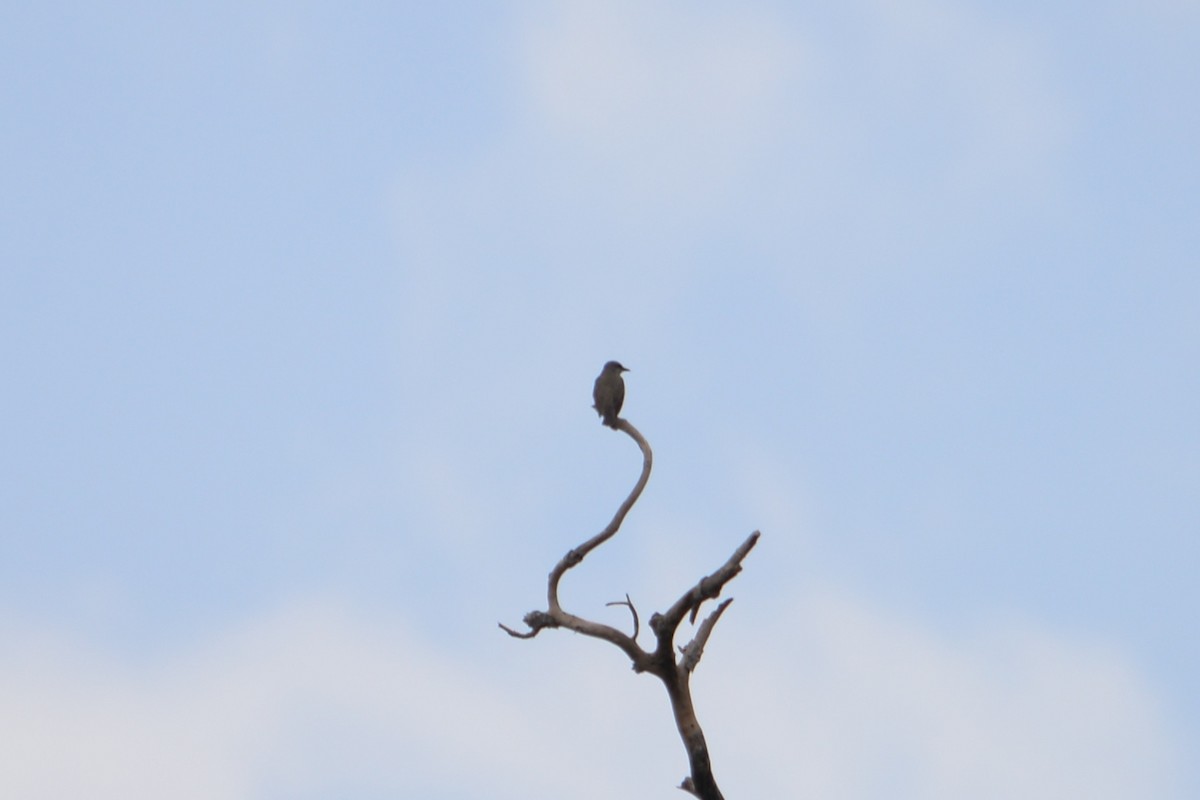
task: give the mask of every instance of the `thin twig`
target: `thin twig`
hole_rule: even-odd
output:
[[[628,607],[632,615],[634,629],[631,638],[635,640],[637,639],[640,629],[639,617],[636,609],[632,603],[627,592],[625,601],[615,601],[607,603],[607,607],[623,605]]]

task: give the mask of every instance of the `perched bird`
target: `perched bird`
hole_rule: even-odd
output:
[[[593,392],[594,408],[603,419],[603,424],[616,429],[616,422],[622,407],[625,393],[625,386],[621,373],[629,370],[616,361],[610,361],[605,364],[601,373],[595,381]]]

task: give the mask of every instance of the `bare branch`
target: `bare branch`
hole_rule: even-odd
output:
[[[600,532],[579,546],[569,551],[558,563],[549,575],[548,588],[548,604],[551,614],[561,610],[558,598],[558,584],[565,572],[579,563],[594,549],[609,539],[616,533],[629,511],[640,496],[648,480],[652,466],[653,458],[649,444],[636,428],[625,419],[617,418],[615,429],[622,430],[635,440],[643,455],[643,466],[639,479],[628,496],[618,509],[610,523]]]
[[[502,624],[502,628],[519,638],[531,638],[543,627],[565,627],[580,633],[613,642],[634,659],[634,668],[640,671],[646,667],[648,655],[637,646],[634,640],[637,634],[636,624],[634,638],[629,637],[613,628],[577,617],[563,610],[558,600],[558,585],[565,572],[580,563],[591,551],[615,535],[626,516],[645,488],[652,468],[653,456],[649,444],[638,430],[624,418],[617,418],[615,429],[624,431],[637,443],[643,455],[643,465],[639,479],[610,522],[602,531],[566,553],[549,574],[547,595],[548,599],[548,611],[527,613],[524,621],[533,629],[527,634],[518,634]]]
[[[663,657],[671,651],[674,633],[685,614],[691,613],[694,621],[696,611],[705,600],[718,597],[724,585],[741,571],[741,562],[755,545],[761,535],[759,531],[755,531],[738,547],[725,564],[711,574],[703,578],[687,592],[664,614],[656,614],[651,617],[650,625],[658,637],[658,646],[657,657]]]
[[[634,629],[631,638],[636,641],[638,635],[640,630],[640,626],[639,617],[636,609],[632,603],[627,592],[625,601],[615,601],[607,603],[608,607],[622,605],[626,606],[630,609],[632,616]]]
[[[680,648],[681,656],[679,667],[686,672],[693,672],[700,660],[705,645],[714,626],[727,607],[733,602],[733,598],[727,598],[703,621],[696,635],[688,645]]]

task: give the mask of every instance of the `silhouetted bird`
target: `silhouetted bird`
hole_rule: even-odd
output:
[[[605,364],[601,373],[595,381],[593,392],[594,403],[593,407],[603,419],[603,424],[616,429],[616,422],[622,407],[625,393],[625,386],[621,373],[629,370],[616,361],[610,361]]]

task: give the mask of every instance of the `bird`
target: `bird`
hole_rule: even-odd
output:
[[[614,429],[617,428],[617,419],[622,407],[625,393],[625,386],[621,373],[630,371],[617,361],[609,361],[604,366],[594,385],[593,394],[594,403],[593,407],[603,419],[602,423]]]

